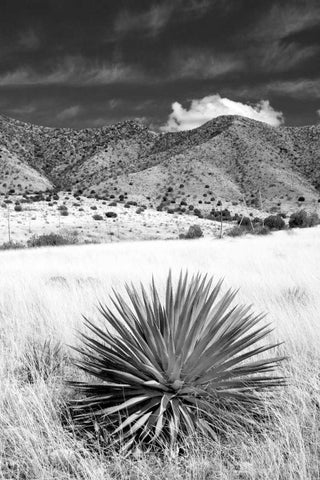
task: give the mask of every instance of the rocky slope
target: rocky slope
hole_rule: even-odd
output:
[[[237,116],[221,116],[194,130],[175,133],[156,133],[133,121],[129,121],[101,128],[80,130],[48,128],[27,124],[0,115],[0,194],[14,190],[18,193],[51,189],[71,189],[93,195],[116,198],[127,193],[128,198],[158,206],[168,207],[179,203],[210,208],[219,200],[242,202],[265,209],[281,204],[287,206],[294,204],[302,197],[310,204],[317,202],[320,195],[320,126],[275,128],[263,123]]]

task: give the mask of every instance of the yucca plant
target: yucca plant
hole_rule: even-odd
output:
[[[284,385],[284,378],[274,374],[280,357],[259,356],[278,345],[262,345],[261,341],[271,331],[268,325],[260,324],[264,316],[251,313],[251,307],[232,306],[237,292],[231,291],[221,294],[222,280],[212,287],[213,280],[198,274],[189,279],[188,274],[181,274],[176,289],[173,289],[171,273],[169,273],[164,301],[161,300],[153,279],[149,295],[141,284],[140,292],[133,286],[125,286],[131,305],[117,291],[110,297],[114,309],[101,305],[99,309],[106,323],[102,328],[85,318],[86,327],[95,335],[82,334],[83,346],[78,349],[82,357],[74,363],[88,374],[93,375],[99,382],[71,382],[81,395],[73,407],[76,420],[85,428],[95,423],[116,441],[120,440],[125,448],[138,444],[168,442],[173,445],[180,438],[197,433],[214,436],[225,426],[234,426],[250,418],[251,413],[259,411],[261,404],[261,390]]]

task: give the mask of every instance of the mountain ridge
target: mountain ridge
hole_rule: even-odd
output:
[[[155,132],[133,119],[102,127],[79,129],[44,127],[25,123],[0,114],[0,193],[4,194],[10,190],[20,194],[30,191],[44,191],[50,189],[69,189],[82,192],[87,195],[111,196],[116,197],[125,193],[134,199],[157,206],[167,207],[178,202],[198,204],[203,208],[209,208],[215,200],[238,201],[242,198],[249,203],[261,203],[261,197],[268,207],[284,203],[296,202],[299,197],[305,197],[307,202],[316,202],[320,195],[320,125],[298,127],[273,127],[265,123],[239,116],[220,116],[192,130],[162,133]]]

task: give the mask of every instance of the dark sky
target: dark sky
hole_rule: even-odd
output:
[[[129,118],[140,118],[156,128],[167,124],[167,129],[177,129],[195,126],[218,114],[238,113],[263,119],[273,124],[299,125],[317,123],[320,119],[320,0],[68,0],[1,0],[0,17],[0,112],[18,119],[51,126],[89,127],[112,123]]]

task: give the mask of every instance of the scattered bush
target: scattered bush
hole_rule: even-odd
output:
[[[249,230],[250,228],[252,231],[252,219],[251,221],[250,217],[244,216],[239,219],[238,220],[238,225]]]
[[[117,217],[117,213],[110,211],[109,212],[105,212],[105,216],[109,218],[115,218]]]
[[[23,210],[21,205],[19,204],[20,205],[15,205],[14,210],[17,212],[21,212]]]
[[[186,234],[182,234],[181,233],[180,238],[189,239],[199,238],[203,236],[203,232],[200,226],[196,224],[190,226]]]
[[[231,229],[226,232],[226,235],[232,237],[238,237],[244,235],[248,233],[248,229],[244,227],[237,225]]]
[[[313,213],[309,214],[304,210],[299,210],[301,211],[295,212],[290,216],[289,221],[289,227],[292,228],[307,228],[312,227],[318,225],[320,221],[319,217],[317,213]]]
[[[253,233],[257,235],[267,235],[271,233],[271,231],[267,226],[258,224],[259,225],[254,228],[254,232]]]
[[[0,250],[4,250],[17,249],[25,248],[24,244],[23,244],[19,242],[9,241],[7,242],[6,242],[1,245],[0,246]]]
[[[264,221],[264,225],[271,230],[282,230],[286,228],[286,225],[283,219],[280,215],[271,215],[267,217],[266,217]]]
[[[53,246],[57,246],[74,244],[75,240],[63,236],[59,234],[51,233],[42,235],[39,236],[35,235],[30,238],[27,243],[28,247],[36,247]]]
[[[94,220],[99,221],[103,220],[103,219],[102,215],[98,214],[94,214],[92,217]]]

